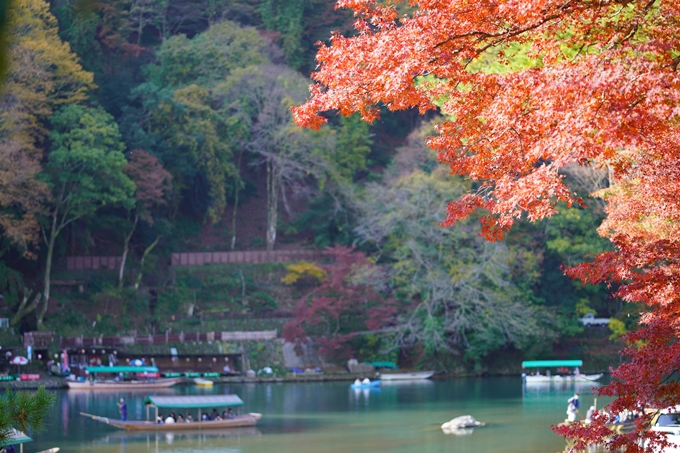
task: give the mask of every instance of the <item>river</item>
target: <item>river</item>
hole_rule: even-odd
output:
[[[82,412],[114,418],[118,417],[116,402],[121,396],[126,397],[129,409],[128,419],[145,419],[146,413],[142,401],[148,393],[58,391],[56,402],[50,413],[48,431],[34,436],[35,441],[23,450],[28,453],[59,446],[63,453],[95,452],[112,453],[162,452],[167,453],[271,453],[379,453],[434,453],[455,451],[469,453],[553,453],[564,450],[565,442],[551,431],[550,425],[564,421],[568,398],[577,390],[580,394],[583,415],[594,399],[590,385],[523,386],[519,377],[508,378],[460,379],[445,381],[426,381],[383,385],[379,390],[351,390],[348,382],[216,385],[211,389],[181,386],[152,393],[172,395],[212,393],[236,393],[245,401],[243,412],[261,412],[263,416],[256,428],[194,433],[128,433],[81,416]],[[469,414],[488,425],[465,435],[445,435],[440,428],[441,424],[457,416]]]

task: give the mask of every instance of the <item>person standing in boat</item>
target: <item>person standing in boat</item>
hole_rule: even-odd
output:
[[[580,407],[580,403],[578,393],[575,393],[573,397],[568,400],[567,415],[567,422],[574,422],[577,420],[579,407]]]
[[[121,397],[119,403],[117,403],[122,421],[125,421],[127,417],[127,405],[125,399]]]

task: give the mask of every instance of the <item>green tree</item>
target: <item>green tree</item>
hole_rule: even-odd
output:
[[[48,133],[45,125],[52,112],[61,105],[85,100],[89,91],[93,86],[93,76],[82,69],[75,54],[70,50],[69,45],[59,38],[56,20],[49,11],[48,4],[41,0],[25,0],[14,4],[7,14],[10,33],[9,50],[9,69],[0,92],[0,207],[3,211],[0,222],[3,233],[25,247],[30,243],[38,242],[39,231],[35,216],[42,212],[42,204],[48,195],[45,185],[36,179],[36,175],[41,171],[42,147]]]
[[[45,428],[45,422],[48,415],[49,408],[53,405],[56,398],[56,394],[46,391],[42,386],[35,392],[31,392],[21,391],[15,392],[7,388],[5,395],[0,398],[0,443],[5,442],[11,435],[13,430],[17,430],[23,432],[42,432]]]
[[[52,191],[52,197],[44,223],[43,234],[47,247],[44,277],[43,299],[37,314],[38,328],[42,330],[44,317],[49,305],[50,297],[51,271],[55,242],[64,228],[80,218],[93,214],[102,206],[120,204],[129,206],[133,202],[134,184],[124,172],[124,168],[127,163],[123,153],[124,147],[117,126],[112,117],[100,108],[91,109],[76,105],[70,105],[61,109],[52,116],[51,121],[54,130],[50,136],[51,150],[42,178]]]
[[[266,43],[254,29],[241,27],[231,22],[222,22],[189,40],[184,34],[165,40],[157,52],[157,64],[147,67],[147,82],[132,91],[133,108],[128,108],[122,126],[129,147],[144,149],[157,155],[173,177],[175,192],[201,194],[192,205],[204,206],[208,219],[217,223],[226,207],[228,193],[232,186],[229,179],[238,179],[238,167],[234,163],[234,150],[240,130],[238,118],[232,118],[234,111],[220,86],[230,79],[231,73],[237,69],[267,62]],[[207,187],[207,194],[201,191],[201,187]],[[181,197],[174,197],[178,203]]]
[[[441,167],[431,170],[436,165],[432,152],[425,149],[403,147],[395,158],[395,164],[388,172],[385,183],[368,185],[363,201],[359,205],[362,213],[356,231],[362,242],[376,248],[380,260],[390,266],[395,289],[403,300],[417,304],[402,317],[395,340],[397,345],[423,344],[427,355],[431,358],[442,352],[463,353],[470,359],[477,359],[494,350],[511,345],[522,349],[537,340],[549,341],[554,338],[548,313],[532,303],[533,295],[515,283],[516,261],[522,252],[502,243],[489,243],[479,236],[479,223],[470,220],[454,229],[440,228],[451,197],[469,190],[469,182],[451,176]]]

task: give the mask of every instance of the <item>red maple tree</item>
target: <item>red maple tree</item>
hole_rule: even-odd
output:
[[[378,330],[385,326],[396,313],[395,303],[392,299],[383,297],[380,290],[381,270],[362,253],[349,247],[337,246],[326,249],[322,254],[329,259],[331,263],[318,266],[327,274],[320,285],[301,298],[296,308],[296,318],[284,325],[283,335],[286,340],[292,342],[304,342],[308,335],[307,329],[323,326],[315,337],[320,344],[319,352],[334,361],[352,357],[353,351],[348,342],[358,334],[357,328],[372,331]]]
[[[680,386],[673,376],[680,366],[680,309],[680,229],[680,126],[680,32],[680,3],[646,0],[411,0],[404,15],[398,14],[399,1],[388,4],[371,0],[340,0],[336,6],[354,10],[356,35],[348,38],[334,33],[330,46],[320,45],[311,99],[293,111],[299,125],[317,128],[325,121],[322,112],[339,110],[343,115],[359,112],[367,122],[378,118],[381,105],[391,110],[418,108],[421,113],[438,108],[449,118],[427,142],[453,171],[479,181],[478,189],[449,204],[447,227],[481,207],[489,214],[482,219],[484,236],[498,241],[519,217],[535,220],[554,215],[558,202],[584,204],[565,184],[560,169],[571,163],[608,169],[610,186],[600,194],[607,200],[607,217],[599,232],[610,239],[617,249],[568,270],[568,274],[587,283],[620,283],[616,295],[630,302],[643,302],[653,308],[642,317],[640,329],[628,335],[627,363],[612,371],[614,382],[598,392],[615,397],[611,411],[641,407],[664,407],[680,404]],[[612,435],[599,417],[593,425],[557,428],[558,432],[575,440],[577,448]],[[536,63],[515,71],[482,71],[470,69],[488,57],[510,66],[519,47]],[[639,439],[651,436],[642,422],[633,434],[613,436],[610,447],[626,446],[629,452],[653,447]]]

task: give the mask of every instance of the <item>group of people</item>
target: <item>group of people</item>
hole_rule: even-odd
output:
[[[634,411],[625,410],[620,413],[615,415],[611,413],[605,408],[602,412],[605,417],[606,423],[614,423],[614,424],[630,422],[642,415],[643,410],[638,411],[632,410]],[[567,410],[567,418],[566,422],[576,422],[578,419],[578,415],[580,407],[580,402],[578,393],[575,393],[573,397],[569,398]],[[591,406],[586,413],[584,423],[588,424],[592,423],[594,414],[596,410],[594,406]]]
[[[194,422],[192,415],[188,412],[184,418],[181,414],[176,414],[172,411],[165,419],[162,414],[158,413],[157,422],[159,424],[188,423]],[[201,421],[213,421],[226,420],[235,418],[235,414],[230,407],[227,411],[223,411],[221,415],[215,408],[211,414],[205,413],[201,414]]]
[[[363,377],[355,379],[354,384],[357,385],[369,385],[371,382],[369,378],[367,377]]]

